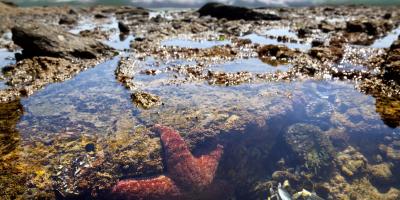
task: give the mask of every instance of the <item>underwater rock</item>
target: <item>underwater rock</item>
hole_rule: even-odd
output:
[[[73,34],[64,31],[57,27],[48,26],[32,23],[34,24],[26,24],[22,26],[15,26],[12,30],[12,38],[15,44],[19,45],[23,50],[23,55],[26,57],[40,56],[63,57],[69,57],[89,59],[98,58],[105,54],[110,55],[112,50],[111,48],[91,38],[83,38]]]
[[[348,177],[352,177],[363,173],[366,172],[367,168],[367,159],[359,152],[351,146],[349,146],[343,151],[338,153],[336,158],[335,160],[338,166],[342,173]]]
[[[381,163],[383,164],[372,165],[368,166],[368,171],[370,172],[373,183],[374,182],[381,185],[384,184],[389,184],[393,182],[395,177],[394,177],[392,172],[391,169],[392,166],[388,163]]]
[[[273,14],[266,14],[254,11],[254,10],[247,8],[228,5],[223,4],[219,3],[207,3],[197,11],[200,13],[200,16],[205,16],[209,15],[213,17],[215,17],[219,19],[224,18],[228,20],[242,20],[240,19],[247,20],[279,20],[282,18],[277,15]]]
[[[304,168],[316,175],[322,173],[330,173],[329,168],[334,164],[332,163],[335,153],[333,147],[328,137],[322,132],[320,128],[308,124],[298,123],[289,127],[285,135],[284,136],[287,143],[291,148],[301,162]]]
[[[400,198],[400,192],[397,188],[392,187],[388,189],[383,192],[379,191],[375,186],[371,184],[367,177],[363,177],[350,182],[347,182],[343,176],[337,174],[332,177],[328,183],[324,184],[325,188],[329,188],[329,199],[342,199],[346,200],[357,199],[363,199],[386,200],[396,200]]]
[[[327,100],[323,99],[319,99],[315,98],[315,99],[310,100],[308,104],[307,104],[305,108],[307,116],[311,118],[326,119],[330,118],[332,114],[333,110],[333,105]]]
[[[216,149],[210,153],[197,158],[192,155],[185,142],[177,132],[170,128],[156,124],[156,128],[160,133],[162,142],[164,147],[167,170],[166,176],[162,175],[155,178],[122,180],[115,185],[112,191],[112,196],[128,199],[184,199],[192,193],[200,192],[207,194],[207,188],[212,186],[215,174],[218,164],[223,152],[223,147],[218,145]],[[198,198],[200,196],[192,196]],[[210,191],[214,191],[212,188]]]
[[[160,97],[153,95],[149,93],[143,92],[137,91],[139,92],[136,92],[131,95],[132,99],[133,102],[138,106],[145,109],[149,109],[156,106],[161,105],[161,101]]]
[[[392,145],[386,145],[382,144],[379,146],[379,150],[388,158],[395,161],[400,161],[400,148],[396,147]]]

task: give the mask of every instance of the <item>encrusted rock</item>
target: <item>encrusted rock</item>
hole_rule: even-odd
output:
[[[145,109],[149,109],[155,106],[157,106],[161,104],[161,100],[160,97],[153,95],[149,93],[143,92],[136,92],[131,96],[133,101],[136,105]]]
[[[311,48],[309,52],[310,56],[311,56],[318,59],[322,61],[331,61],[336,62],[340,60],[343,56],[343,49],[339,47],[333,46],[329,46],[331,47],[315,47]]]

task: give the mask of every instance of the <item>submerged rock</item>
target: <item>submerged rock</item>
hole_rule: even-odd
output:
[[[64,31],[57,27],[41,25],[39,24],[27,24],[20,26],[15,26],[12,30],[12,38],[15,44],[16,44],[23,48],[23,53],[25,57],[40,56],[63,57],[68,57],[90,59],[98,58],[105,54],[110,54],[112,49],[109,47],[93,39],[81,37]]]
[[[254,11],[254,10],[248,8],[242,7],[232,6],[219,3],[208,3],[198,10],[200,14],[200,16],[205,16],[209,15],[216,18],[221,19],[219,18],[224,18],[228,20],[242,20],[240,19],[247,20],[279,20],[282,18],[277,15],[273,14],[266,14]]]
[[[372,165],[368,167],[368,169],[371,175],[372,181],[373,181],[379,184],[388,184],[392,183],[395,179],[395,177],[394,177],[391,169],[392,167],[390,164],[386,163],[381,163],[383,164]]]
[[[338,153],[337,157],[336,158],[336,162],[338,166],[342,173],[348,177],[353,177],[357,175],[359,175],[367,171],[367,160],[362,154],[352,147],[350,146],[343,151]]]
[[[318,174],[323,173],[329,173],[329,168],[333,165],[332,161],[335,153],[332,145],[328,137],[322,132],[320,128],[307,124],[299,123],[293,125],[289,127],[285,135],[285,140],[289,145],[300,161],[301,161],[302,165],[312,173]]]

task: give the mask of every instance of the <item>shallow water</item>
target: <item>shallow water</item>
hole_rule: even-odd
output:
[[[389,144],[384,138],[400,133],[398,128],[394,129],[385,124],[386,114],[377,112],[377,100],[354,89],[354,83],[335,81],[315,81],[273,82],[254,84],[244,84],[236,86],[214,86],[202,83],[173,84],[161,85],[145,84],[155,80],[142,78],[136,81],[141,82],[141,90],[160,97],[163,105],[147,110],[135,107],[130,98],[130,92],[115,80],[114,71],[119,58],[117,57],[94,68],[81,73],[71,80],[50,85],[28,98],[20,100],[25,112],[15,126],[24,144],[35,142],[44,143],[51,147],[51,138],[73,133],[87,137],[95,136],[101,138],[115,134],[116,130],[129,130],[136,126],[151,126],[158,123],[172,127],[180,131],[187,142],[194,146],[194,152],[201,152],[217,143],[224,145],[225,151],[216,176],[218,180],[226,181],[235,192],[237,198],[253,198],[258,195],[252,188],[256,182],[265,182],[271,179],[271,174],[278,169],[274,164],[284,159],[288,168],[309,171],[311,165],[317,176],[325,176],[319,170],[319,165],[305,164],[291,148],[296,148],[288,138],[288,129],[302,126],[317,127],[322,137],[330,136],[334,150],[338,151],[348,146],[356,147],[368,160],[385,153],[377,148],[382,144]],[[258,71],[262,63],[253,59],[224,64],[227,70],[239,71],[244,66],[256,65],[254,71]],[[182,63],[178,61],[160,64],[150,58],[147,61],[148,66],[162,69],[169,65]],[[25,154],[30,155],[33,151],[32,146],[27,146]],[[166,76],[161,78],[173,79],[173,76]],[[68,163],[59,165],[68,167]]]
[[[211,67],[211,70],[218,71],[220,71],[232,73],[241,72],[245,71],[253,73],[274,73],[278,71],[287,71],[290,67],[287,65],[272,66],[272,65],[262,62],[260,59],[256,58],[251,58],[247,59],[240,59],[229,62],[223,63],[225,64],[216,65]]]
[[[216,46],[221,46],[225,45],[230,44],[230,41],[225,40],[221,41],[197,41],[186,39],[167,39],[169,40],[162,41],[161,44],[163,46],[169,46],[187,48],[200,48],[198,49],[206,48],[210,48]]]
[[[242,37],[242,38],[247,39],[249,39],[254,43],[265,45],[273,44],[274,45],[284,45],[290,48],[295,49],[295,48],[305,51],[309,50],[311,47],[311,45],[307,43],[302,44],[298,43],[284,42],[280,42],[276,39],[272,39],[265,36],[258,35],[253,33]]]
[[[30,131],[40,132],[57,133],[65,131],[70,131],[83,132],[91,134],[96,134],[98,133],[105,134],[113,132],[112,125],[122,118],[129,117],[135,109],[130,102],[129,94],[115,79],[114,74],[115,66],[119,59],[115,58],[94,68],[81,73],[76,77],[71,80],[60,83],[50,85],[28,98],[20,101],[25,108],[25,113],[18,126],[21,134],[25,135],[29,135]],[[123,112],[123,111],[132,110],[129,112]]]
[[[197,66],[197,62],[181,60],[163,61],[148,57],[143,61],[137,60],[131,65],[134,76],[132,80],[137,88],[130,91],[116,80],[115,70],[121,57],[116,57],[63,82],[49,85],[31,96],[9,104],[0,105],[0,125],[0,130],[7,134],[0,134],[0,153],[6,153],[14,150],[18,151],[18,161],[23,166],[11,167],[11,171],[25,170],[35,183],[41,183],[65,193],[73,193],[77,182],[85,180],[88,185],[104,184],[127,178],[146,178],[164,173],[168,166],[160,160],[163,155],[158,135],[150,131],[136,134],[137,130],[150,128],[156,124],[162,124],[178,130],[195,155],[203,154],[219,144],[224,145],[224,152],[214,179],[226,183],[236,199],[267,199],[270,195],[268,185],[274,189],[288,177],[274,177],[275,172],[287,171],[299,177],[300,181],[289,180],[295,191],[305,189],[316,192],[320,196],[326,198],[328,194],[317,188],[330,172],[342,173],[344,164],[329,165],[337,155],[347,155],[345,149],[352,148],[365,158],[370,166],[385,165],[395,174],[399,171],[400,145],[400,123],[398,115],[400,104],[398,99],[370,96],[353,89],[356,83],[348,81],[320,80],[305,80],[247,83],[231,86],[210,85],[207,81],[188,81],[184,75],[169,68]],[[290,69],[291,65],[271,66],[256,58],[248,58],[211,65],[203,70],[229,72],[273,73]],[[196,41],[178,39],[163,41],[162,45],[189,48],[208,48],[219,45],[227,45],[230,41]],[[132,101],[131,95],[139,90],[159,97],[162,103],[149,109],[138,108]],[[310,44],[283,43],[255,34],[246,36],[255,43],[268,44],[281,44],[304,50],[310,48]],[[116,30],[106,43],[121,51],[127,48],[134,37],[130,35],[123,41]],[[369,183],[382,192],[400,180],[394,175],[390,184]],[[343,69],[364,70],[364,66],[348,63],[346,57],[341,64]],[[117,29],[115,19],[101,27],[105,30]],[[294,34],[285,29],[267,32],[271,35],[282,34],[286,35]],[[76,31],[94,28],[83,23],[83,27],[79,25]],[[7,52],[0,52],[0,63],[4,63]],[[346,163],[359,163],[359,160],[347,160]],[[386,47],[391,40],[383,38]],[[363,185],[354,187],[370,190]],[[91,173],[86,176],[80,170]],[[157,72],[147,74],[148,70]],[[354,159],[358,156],[348,155]]]
[[[397,28],[390,32],[385,36],[382,38],[375,41],[371,46],[373,48],[389,48],[392,43],[400,36],[400,27]]]
[[[15,56],[14,52],[11,52],[5,49],[0,49],[0,71],[3,67],[14,64],[15,62]],[[2,78],[1,79],[2,75],[0,75],[0,89],[4,89],[8,87],[5,83],[5,82]]]

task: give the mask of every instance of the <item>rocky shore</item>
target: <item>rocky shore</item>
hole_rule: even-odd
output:
[[[209,3],[198,9],[157,11],[129,6],[57,7],[33,7],[21,8],[9,3],[0,2],[0,48],[15,55],[1,61],[0,99],[0,198],[5,199],[107,199],[127,196],[131,199],[147,197],[137,191],[146,190],[152,199],[197,198],[217,199],[221,197],[220,187],[224,190],[223,198],[260,199],[277,196],[283,190],[298,199],[320,198],[327,199],[399,199],[400,140],[397,128],[400,124],[400,13],[398,7],[352,6],[288,8],[246,8],[214,3]],[[68,85],[68,81],[99,68],[101,62],[104,66],[99,76],[87,76],[74,85]],[[162,124],[160,133],[151,128],[156,124]],[[79,83],[91,86],[81,90]],[[50,90],[57,82],[61,87]],[[164,188],[158,191],[154,184]],[[179,160],[181,153],[186,159]],[[94,90],[103,85],[105,89]]]

